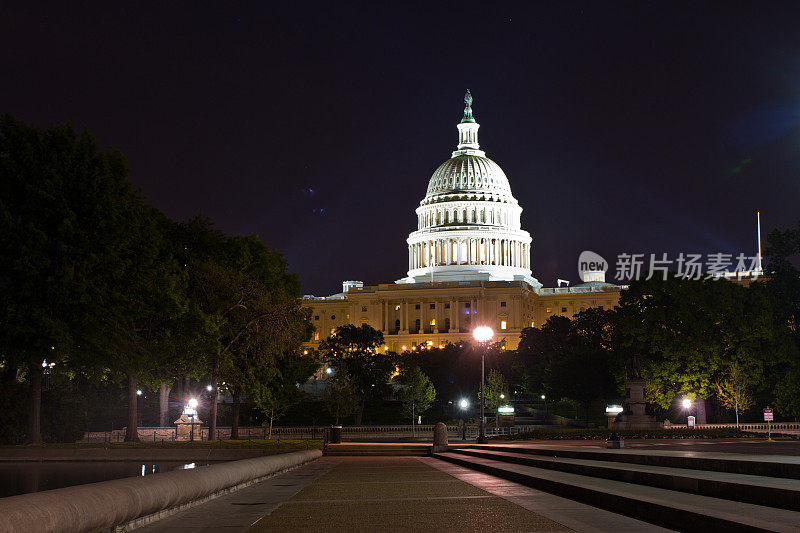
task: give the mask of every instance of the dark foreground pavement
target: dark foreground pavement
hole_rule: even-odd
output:
[[[142,529],[149,532],[187,531],[432,531],[659,531],[655,526],[431,458],[415,457],[325,457],[319,460],[256,485],[176,514]]]

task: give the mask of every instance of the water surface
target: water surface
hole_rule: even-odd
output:
[[[179,469],[186,469],[209,465],[214,462],[158,461],[153,462],[133,461],[101,462],[57,462],[0,462],[0,498],[20,494],[129,477],[142,476]]]

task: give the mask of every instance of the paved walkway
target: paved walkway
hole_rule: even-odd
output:
[[[664,531],[658,527],[428,457],[324,457],[318,461],[157,522],[141,530],[146,532],[191,531],[267,532],[272,531],[448,531],[468,532],[473,531]]]

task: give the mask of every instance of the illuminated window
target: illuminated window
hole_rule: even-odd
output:
[[[531,327],[535,327],[534,325],[534,321],[531,321],[530,326]]]
[[[430,325],[433,326],[437,325],[436,324],[436,319],[431,319],[430,321]]]
[[[551,307],[547,307],[546,309],[546,313],[552,313],[552,309]]]
[[[331,331],[331,335],[334,335],[335,333],[335,328],[332,328]]]
[[[502,330],[506,330],[507,328],[507,322],[506,320],[502,320],[500,325],[500,329]]]
[[[395,308],[396,311],[399,311],[401,307],[400,305],[396,305]]]
[[[314,339],[315,341],[319,341],[319,332],[315,332],[314,335]]]
[[[501,307],[506,307],[506,305],[507,305],[505,301],[501,301],[500,304]]]

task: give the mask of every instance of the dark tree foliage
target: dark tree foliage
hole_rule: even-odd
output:
[[[96,353],[86,348],[96,336],[97,325],[115,311],[117,288],[125,283],[130,274],[129,261],[135,260],[132,241],[139,233],[138,223],[142,202],[127,180],[127,164],[119,152],[100,149],[94,138],[86,132],[79,134],[70,126],[56,126],[45,130],[30,126],[7,115],[0,118],[0,258],[0,358],[3,364],[21,370],[28,385],[29,405],[26,442],[41,442],[40,420],[43,360],[78,367],[96,364]]]
[[[613,348],[615,311],[591,308],[578,314],[572,319],[561,316],[551,316],[541,328],[527,328],[523,331],[518,357],[525,361],[530,372],[529,385],[547,391],[549,396],[571,400],[583,407],[588,421],[588,405],[596,400],[606,400],[619,396],[619,369],[622,365],[620,358]]]
[[[396,366],[391,355],[384,353],[379,349],[384,343],[382,332],[367,325],[358,326],[348,324],[335,329],[334,334],[320,344],[320,351],[322,355],[335,372],[342,372],[349,378],[359,397],[360,402],[355,419],[355,425],[361,425],[365,406],[368,401],[388,396],[391,391],[390,378]]]
[[[798,227],[782,232],[775,230],[767,238],[769,245],[766,252],[768,276],[765,285],[769,296],[771,308],[778,322],[785,324],[792,339],[793,345],[789,355],[785,371],[777,378],[775,388],[775,401],[779,416],[787,416],[796,420],[800,419],[800,271],[796,266],[800,260],[800,222]]]
[[[619,348],[624,352],[638,354],[647,384],[648,399],[667,410],[679,396],[707,398],[716,393],[716,384],[728,374],[732,364],[738,365],[754,390],[767,392],[773,387],[774,379],[786,365],[791,349],[787,328],[773,313],[768,291],[763,283],[753,283],[749,287],[723,280],[686,280],[671,276],[668,280],[656,279],[635,281],[620,299],[620,319],[617,327]]]
[[[302,308],[298,299],[300,287],[296,276],[288,273],[285,258],[269,249],[255,237],[228,237],[213,229],[208,221],[196,218],[181,228],[185,259],[184,263],[189,277],[190,308],[201,318],[197,321],[199,341],[192,347],[197,350],[196,366],[204,378],[209,378],[214,386],[208,423],[211,435],[215,434],[217,421],[216,411],[218,391],[221,387],[234,397],[233,434],[237,432],[239,403],[243,395],[258,393],[263,405],[266,398],[287,398],[288,394],[265,394],[265,384],[274,383],[276,387],[286,385],[279,378],[286,374],[288,380],[295,379],[291,366],[297,364],[290,356],[299,353],[300,344],[311,337],[310,310]],[[306,358],[311,366],[317,365]]]

